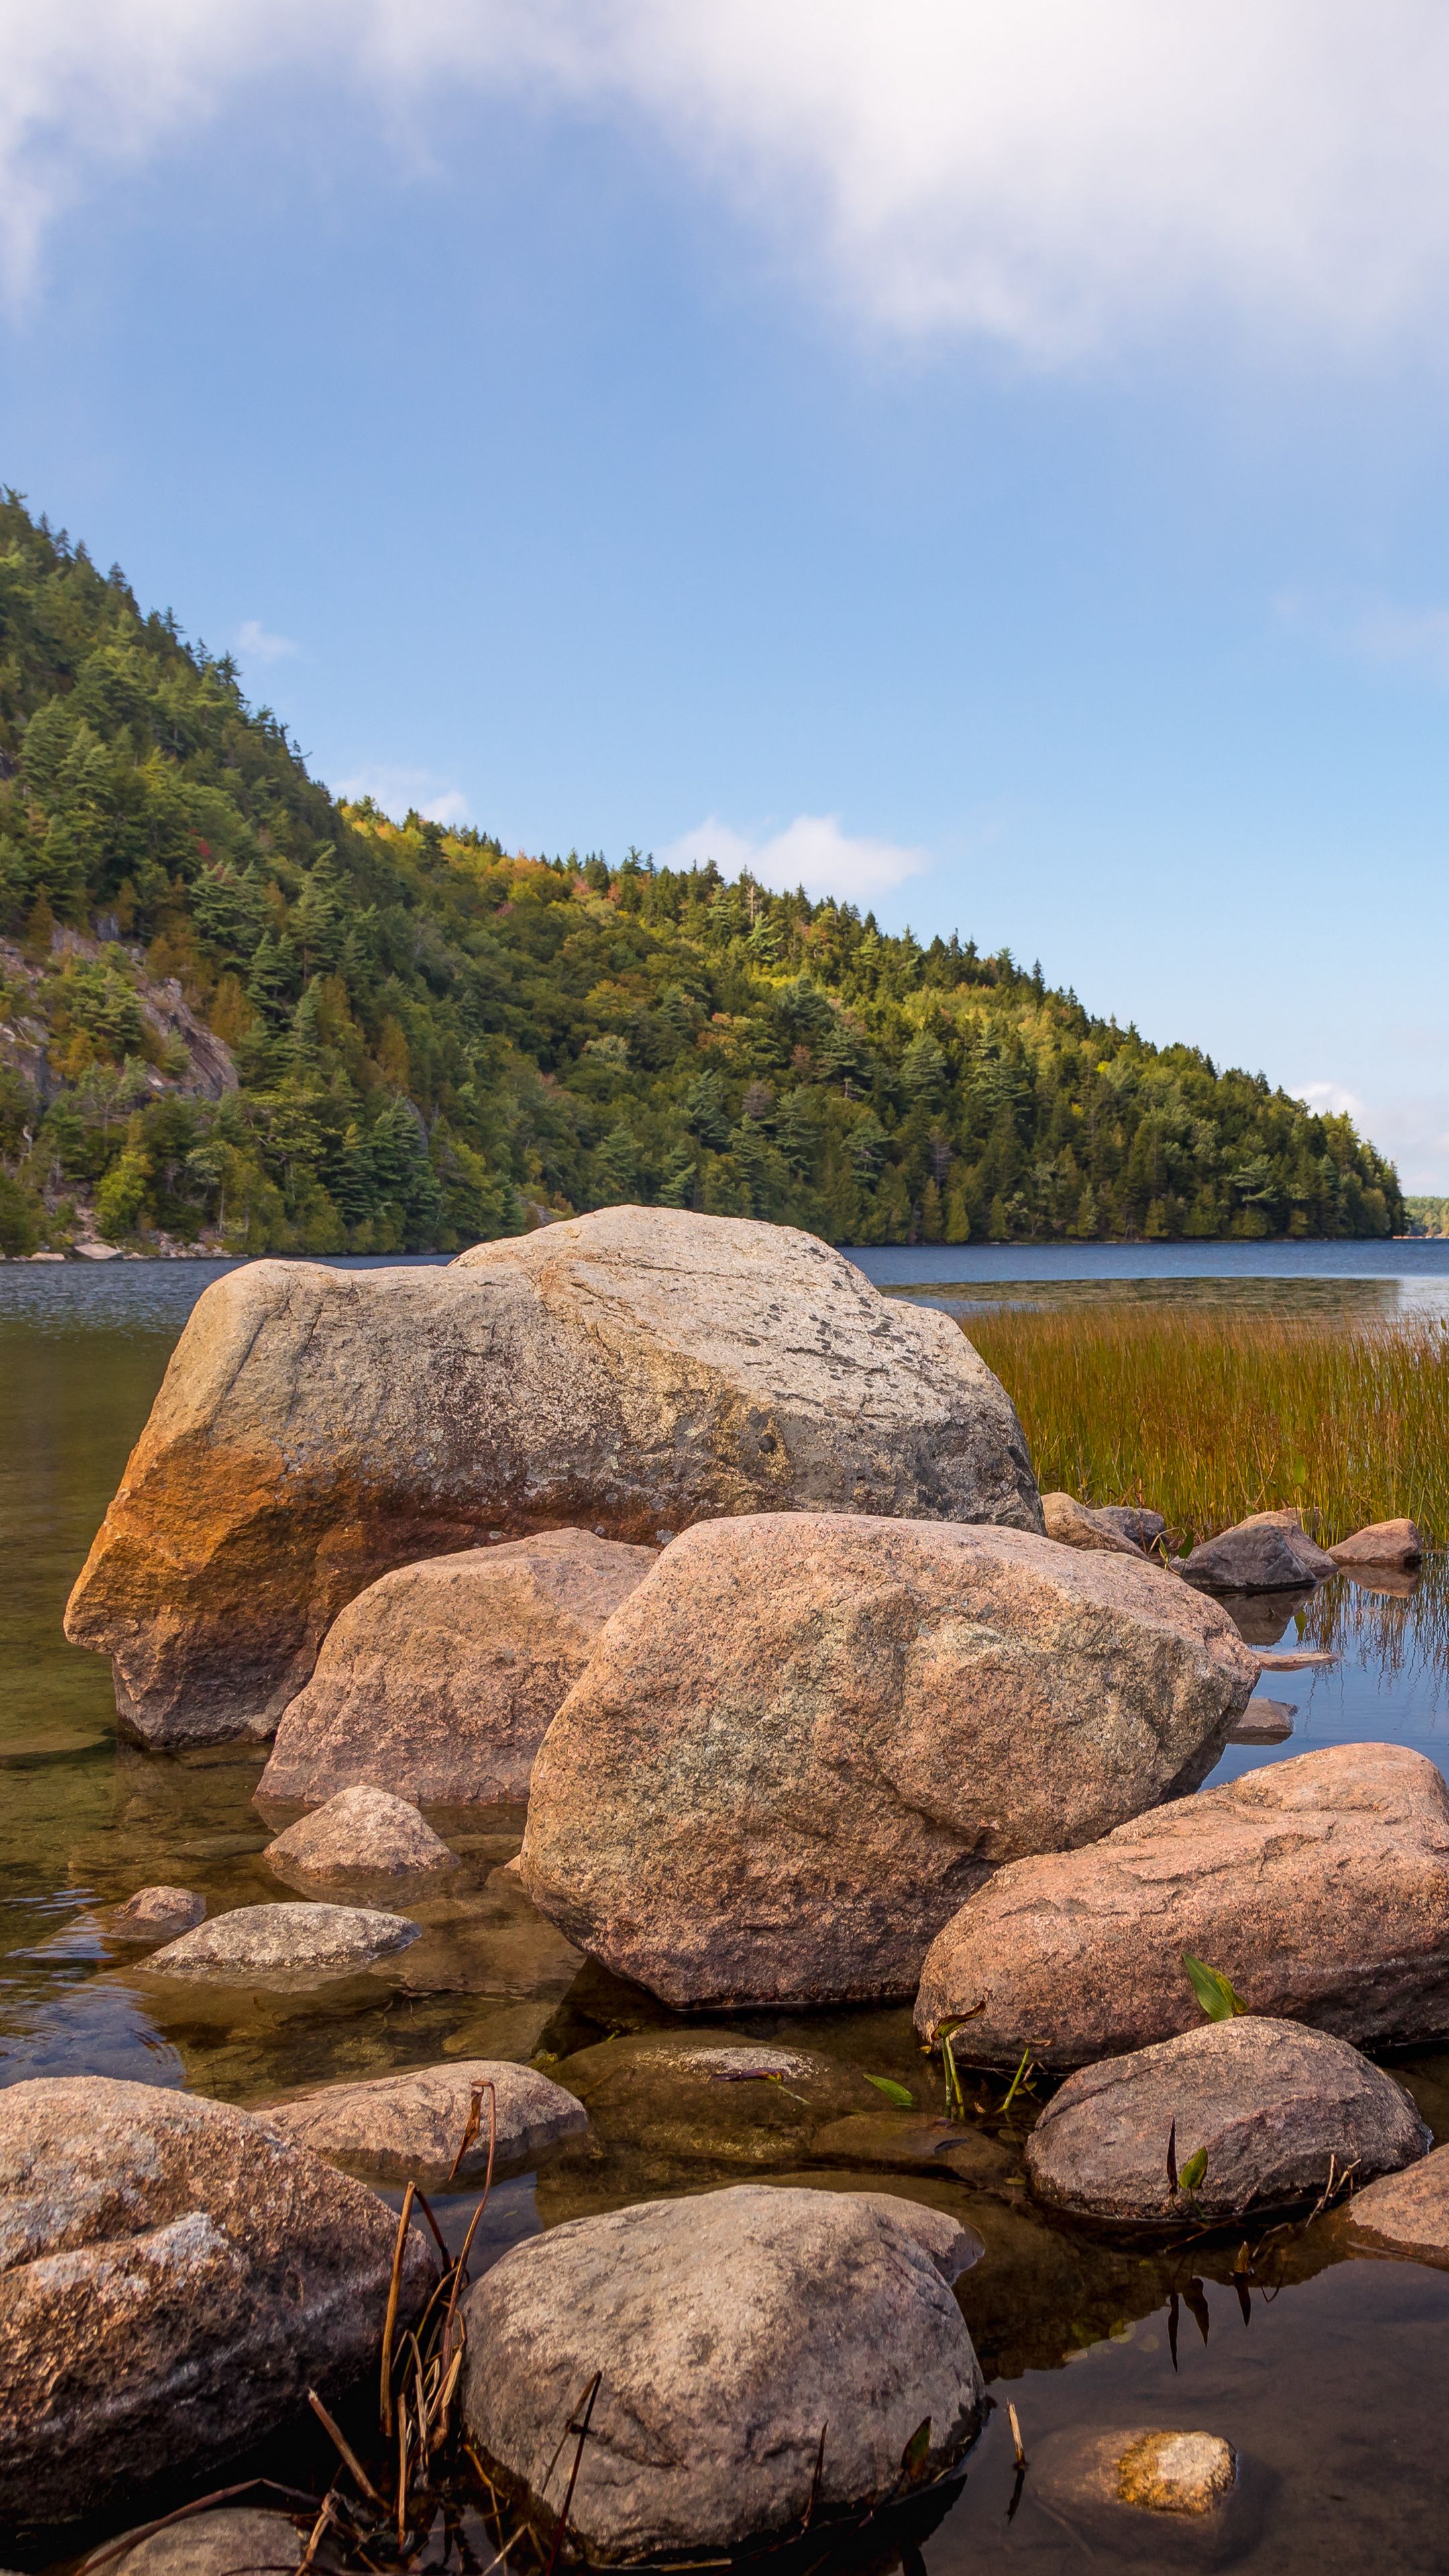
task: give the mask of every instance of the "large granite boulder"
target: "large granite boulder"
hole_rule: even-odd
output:
[[[880,1295],[844,1257],[797,1230],[673,1210],[619,1207],[476,1248],[448,1267],[345,1273],[307,1264],[257,1261],[213,1283],[198,1301],[66,1612],[70,1638],[112,1655],[121,1725],[153,1745],[266,1735],[309,1677],[321,1638],[345,1604],[394,1565],[504,1537],[580,1523],[616,1539],[647,1543],[698,1518],[807,1506],[1040,1527],[1040,1507],[1020,1428],[1004,1391],[948,1316]]]
[[[373,2193],[282,2138],[265,2120],[230,2106],[136,2083],[85,2077],[21,2082],[0,2093],[0,2522],[37,2531],[113,2510],[163,2477],[179,2486],[278,2431],[304,2402],[308,2384],[330,2397],[376,2368],[397,2230],[396,2216]],[[439,2273],[429,2242],[414,2228],[405,2241],[402,2314],[415,2317]]]
[[[882,2196],[755,2185],[640,2205],[564,2224],[511,2249],[468,2294],[463,2388],[465,2419],[490,2472],[538,2527],[556,2522],[577,2452],[578,2472],[567,2524],[571,2541],[595,2564],[627,2563],[685,2551],[722,2551],[899,2495],[953,2466],[966,2452],[983,2417],[982,2381],[962,2314],[943,2274],[951,2264],[937,2215]],[[580,2446],[566,2432],[598,2375],[587,2441]]]
[[[1200,2008],[1181,1961],[1187,1951],[1222,1972],[1254,2013],[1301,2020],[1366,2046],[1449,2037],[1449,1788],[1434,1762],[1403,1745],[1371,1743],[1330,1747],[1283,1761],[1147,1813],[1088,1848],[1015,1862],[974,1894],[929,1949],[916,2006],[917,2029],[929,2045],[955,2020],[964,2024],[952,2044],[961,2062],[1014,2066],[1025,2048],[1046,2066],[1069,2067],[1168,2038],[1197,2024]]]
[[[1256,1514],[1193,1549],[1177,1568],[1189,1582],[1211,1592],[1246,1593],[1299,1589],[1327,1578],[1338,1570],[1334,1560],[1309,1537],[1296,1510],[1286,1509]]]
[[[588,2128],[588,2113],[575,2095],[533,2068],[501,2060],[458,2059],[373,2080],[336,2084],[268,2104],[261,2113],[274,2131],[368,2181],[397,2185],[410,2179],[429,2192],[453,2181],[463,2189],[486,2173],[492,2136],[495,2178],[527,2169],[547,2150]],[[493,2113],[486,2087],[493,2087]]]
[[[1018,1855],[1093,1840],[1125,1817],[1197,1783],[1216,1760],[1259,1669],[1226,1613],[1140,1561],[1062,1548],[1029,1532],[844,1515],[763,1515],[702,1525],[680,1536],[610,1622],[537,1755],[520,1869],[528,1894],[576,1945],[676,2006],[835,2001],[911,1994],[927,1944],[987,1872]]]
[[[457,1856],[429,1827],[413,1802],[369,1784],[343,1789],[315,1811],[280,1833],[266,1849],[265,1859],[275,1873],[282,1871],[305,1880],[429,1874],[456,1868]]]
[[[211,1919],[155,1952],[147,1963],[148,1975],[276,1989],[307,1988],[358,1975],[419,1938],[420,1927],[409,1919],[371,1908],[299,1903],[241,1907]]]
[[[1037,2198],[1059,2209],[1117,2225],[1200,2226],[1237,2221],[1255,2212],[1325,2195],[1348,2178],[1390,2173],[1424,2155],[1431,2137],[1403,2086],[1339,2037],[1281,2020],[1247,2016],[1203,2024],[1171,2040],[1082,2069],[1069,2077],[1045,2108],[1027,2143],[1027,2169]]]
[[[651,1568],[658,1552],[569,1528],[397,1568],[344,1607],[323,1641],[311,1679],[283,1715],[258,1794],[262,1799],[315,1800],[364,1781],[439,1805],[526,1800],[537,1745],[585,1663],[599,1629]]]

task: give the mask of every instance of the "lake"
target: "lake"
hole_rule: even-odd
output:
[[[247,1747],[159,1757],[116,1742],[107,1667],[60,1636],[62,1605],[196,1295],[223,1264],[0,1265],[0,1547],[3,1551],[0,1854],[3,1859],[0,2078],[101,2071],[251,2103],[289,2086],[465,2055],[566,2056],[613,2033],[694,2025],[576,1958],[498,1872],[520,1838],[518,1810],[429,1811],[464,1862],[447,1900],[473,1895],[495,1931],[462,1952],[443,1905],[414,1907],[425,1933],[345,2015],[255,2005],[236,2019],[210,2019],[194,1996],[163,2005],[94,1933],[92,1909],[156,1879],[200,1888],[212,1910],[286,1896],[261,1857],[271,1829],[251,1802],[263,1756]],[[998,2406],[957,2497],[921,2553],[931,2576],[1015,2566],[1066,2570],[1102,2554],[1100,2540],[1032,2467],[1017,2493],[1004,2405],[1015,2403],[1034,2465],[1061,2439],[1104,2425],[1205,2426],[1238,2444],[1247,2464],[1233,2563],[1276,2571],[1439,2568],[1447,2484],[1439,2446],[1449,2275],[1398,2261],[1344,2260],[1328,2223],[1282,2231],[1235,2271],[1237,2245],[1213,2239],[1167,2254],[1135,2251],[1048,2223],[1013,2182],[1002,2190],[890,2165],[799,2177],[929,2198],[978,2227],[987,2252],[959,2289]],[[1004,1296],[1030,1303],[1106,1295],[1246,1296],[1359,1316],[1449,1297],[1449,1244],[889,1250],[857,1256],[880,1285],[952,1305]],[[1339,1577],[1314,1595],[1251,1605],[1242,1618],[1255,1643],[1310,1636],[1339,1654],[1331,1668],[1278,1676],[1264,1687],[1294,1707],[1294,1734],[1283,1748],[1232,1747],[1216,1777],[1328,1742],[1380,1737],[1418,1746],[1442,1764],[1449,1741],[1449,1568],[1435,1557],[1413,1585],[1374,1590]],[[729,2103],[714,2162],[643,2140],[557,2161],[499,2190],[485,2222],[485,2248],[592,2208],[749,2174],[746,2110]],[[905,2010],[736,2017],[750,2039],[784,2038],[905,2084],[923,2107],[940,2108],[939,2074],[918,2055]],[[1398,2066],[1435,2133],[1449,2139],[1449,2055],[1433,2051]],[[1196,2532],[1151,2522],[1132,2564],[1185,2568],[1207,2563]],[[979,2129],[1016,2157],[1035,2106],[1029,2097],[1002,2117],[987,2086]],[[455,2238],[473,2204],[461,2194],[441,2214]]]

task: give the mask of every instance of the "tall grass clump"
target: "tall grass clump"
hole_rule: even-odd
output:
[[[1006,1311],[970,1321],[969,1337],[1017,1404],[1042,1490],[1063,1489],[1091,1502],[1141,1502],[1164,1513],[1175,1542],[1201,1541],[1255,1511],[1295,1504],[1311,1515],[1321,1543],[1330,1544],[1367,1522],[1408,1514],[1434,1544],[1449,1542],[1449,1324],[1428,1318],[1387,1326],[1356,1326],[1256,1312],[1095,1308],[1065,1312]]]

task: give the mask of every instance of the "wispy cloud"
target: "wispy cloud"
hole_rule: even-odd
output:
[[[1288,1085],[1291,1096],[1298,1098],[1312,1111],[1320,1115],[1348,1115],[1362,1134],[1369,1132],[1370,1111],[1362,1100],[1348,1088],[1331,1079]]]
[[[1337,653],[1363,663],[1407,670],[1449,687],[1449,608],[1431,603],[1411,605],[1389,601],[1316,597],[1297,591],[1284,591],[1272,602],[1279,625],[1306,635]]]
[[[471,820],[469,799],[462,789],[444,784],[437,773],[417,768],[381,765],[356,772],[334,783],[334,792],[345,801],[356,802],[369,796],[386,815],[399,821],[412,809],[425,819],[447,826],[462,826]]]
[[[270,631],[254,618],[242,622],[237,634],[235,648],[241,662],[268,664],[284,659],[296,657],[301,652],[298,642],[288,636]]]
[[[800,815],[779,832],[742,833],[713,816],[679,838],[662,855],[667,864],[679,867],[706,864],[712,858],[723,874],[733,877],[746,868],[761,883],[782,891],[802,886],[811,895],[868,904],[926,870],[932,862],[921,849],[843,831],[837,815]]]
[[[363,94],[399,141],[412,111],[421,130],[439,97],[504,91],[652,125],[665,146],[856,318],[910,331],[967,330],[1049,359],[1210,310],[1354,349],[1407,330],[1438,346],[1449,287],[1449,17],[1440,0],[1216,0],[1210,8],[1146,0],[929,0],[716,0],[705,8],[655,0],[272,0],[0,0],[0,237],[15,281],[26,275],[53,216],[115,172],[193,138],[245,90],[249,115],[265,114],[266,86],[308,79],[349,97]]]

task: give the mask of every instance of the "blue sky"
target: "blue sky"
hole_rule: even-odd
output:
[[[1449,1042],[1442,997],[1449,893],[1449,529],[1446,524],[1449,22],[1421,0],[1224,0],[1209,14],[1174,0],[903,0],[889,13],[848,0],[529,0],[205,0],[0,0],[0,473],[214,648],[230,645],[329,783],[480,823],[524,849],[696,850],[873,904],[882,920],[1006,943],[1097,1007],[1355,1111],[1414,1187],[1449,1190]]]

